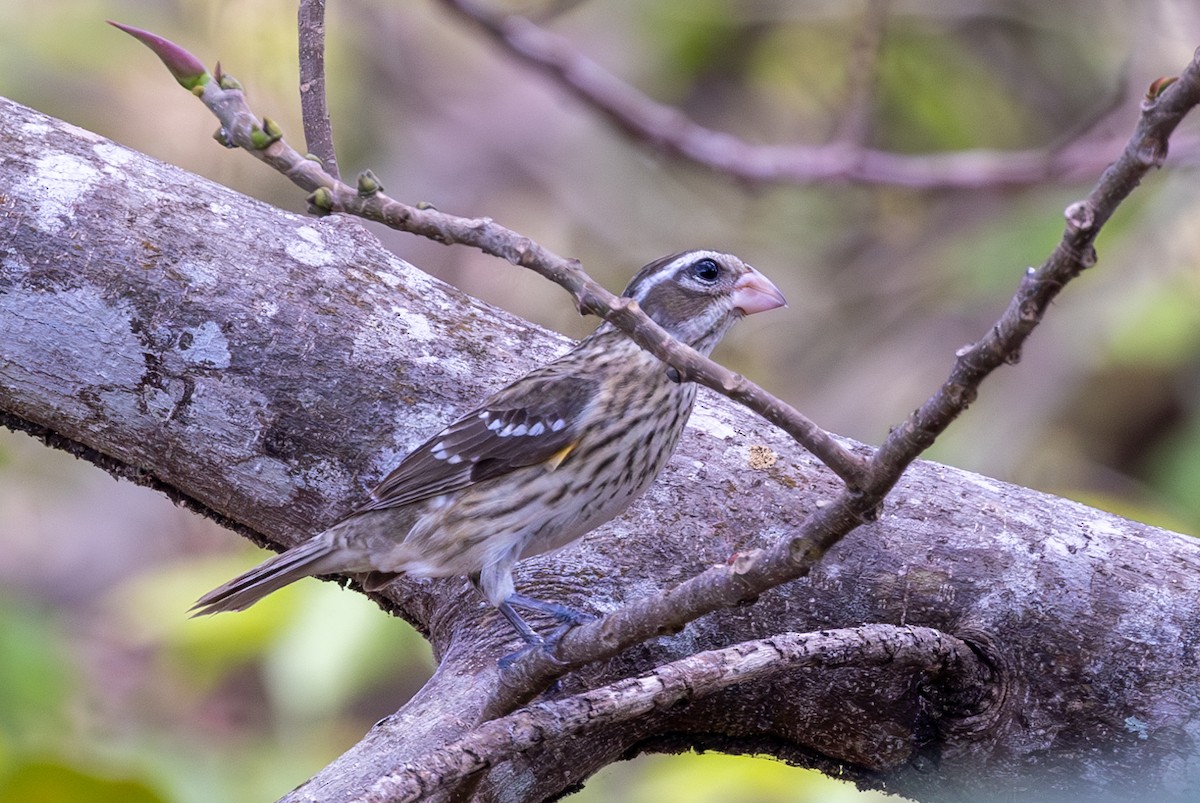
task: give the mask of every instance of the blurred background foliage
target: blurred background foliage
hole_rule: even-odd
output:
[[[929,191],[859,186],[744,186],[629,141],[555,85],[518,64],[435,2],[331,4],[328,21],[330,97],[343,172],[372,168],[394,196],[459,214],[491,216],[563,254],[575,256],[614,290],[645,260],[703,244],[742,254],[781,284],[792,306],[744,323],[717,355],[836,432],[876,443],[944,377],[957,346],[975,339],[998,315],[1027,265],[1041,263],[1061,234],[1061,209],[1088,189],[1095,176],[1025,188]],[[328,584],[306,581],[237,616],[191,621],[184,615],[194,597],[262,556],[232,534],[23,437],[4,433],[0,449],[0,801],[254,801],[274,798],[307,778],[420,687],[431,660],[420,638],[360,598]],[[1200,532],[1200,290],[1195,118],[1179,132],[1183,159],[1150,178],[1099,238],[1100,264],[1061,298],[1017,365],[988,381],[976,406],[933,448],[933,458],[1189,533]],[[867,144],[903,152],[1050,147],[1088,127],[1123,139],[1131,129],[1140,93],[1153,78],[1179,70],[1200,42],[1200,8],[1189,1],[896,0],[889,3],[862,119]],[[273,0],[42,0],[0,6],[0,93],[282,207],[303,212],[303,194],[244,154],[223,151],[208,138],[216,123],[139,45],[102,23],[108,17],[160,32],[242,79],[255,109],[276,119],[299,145],[294,2]],[[564,4],[547,24],[622,78],[707,125],[762,143],[827,142],[846,112],[866,3],[792,0],[590,0]],[[575,800],[806,801],[856,797],[852,788],[756,758],[647,758],[603,771]],[[475,252],[381,231],[399,255],[484,299],[573,336],[590,330],[559,289]],[[509,8],[538,13],[538,0],[522,0]]]

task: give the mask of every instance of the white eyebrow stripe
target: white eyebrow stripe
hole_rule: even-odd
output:
[[[636,294],[633,298],[640,302],[645,299],[653,288],[673,277],[678,269],[680,259],[677,259],[659,269],[659,271],[646,279],[640,285]]]

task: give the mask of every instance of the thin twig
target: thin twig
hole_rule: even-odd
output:
[[[877,66],[888,16],[889,0],[867,0],[866,8],[851,46],[845,88],[841,94],[844,99],[843,107],[836,121],[830,140],[857,147],[863,147],[868,142]]]
[[[325,53],[325,0],[300,0],[298,11],[298,19],[300,98],[306,145],[308,152],[319,158],[329,174],[335,179],[340,177],[326,96]]]
[[[360,174],[356,190],[328,173],[317,161],[304,158],[284,140],[276,125],[267,118],[259,119],[250,108],[240,85],[227,74],[202,82],[197,94],[222,124],[217,136],[226,144],[242,147],[302,188],[313,192],[308,199],[317,213],[344,212],[447,244],[464,244],[530,269],[571,292],[581,313],[594,314],[611,323],[684,377],[735,399],[787,432],[852,487],[861,485],[865,463],[804,415],[748,380],[677,342],[634,303],[611,293],[584,272],[577,260],[566,259],[488,218],[465,219],[425,206],[411,206],[388,197],[370,171]],[[159,45],[181,50],[175,44]]]
[[[924,404],[895,429],[869,460],[864,483],[856,488],[847,487],[833,502],[812,512],[795,533],[766,548],[741,555],[727,565],[712,567],[658,596],[636,600],[598,620],[581,625],[564,635],[554,656],[534,651],[503,674],[481,720],[499,716],[526,702],[556,678],[580,666],[614,656],[630,646],[655,636],[672,633],[704,614],[751,600],[781,584],[807,575],[830,548],[858,526],[877,517],[884,498],[907,468],[974,399],[983,380],[1002,364],[1017,362],[1023,344],[1052,300],[1070,280],[1095,263],[1094,240],[1104,222],[1151,168],[1159,166],[1167,154],[1167,139],[1186,113],[1200,102],[1200,60],[1193,59],[1176,82],[1143,103],[1140,121],[1120,158],[1105,172],[1088,198],[1066,209],[1067,226],[1061,241],[1043,267],[1028,271],[1002,316],[977,343],[959,350],[950,376]]]
[[[736,685],[763,679],[777,673],[808,668],[883,667],[920,670],[936,685],[948,687],[950,708],[941,713],[948,718],[986,716],[980,711],[993,701],[992,671],[964,641],[930,628],[876,624],[804,634],[789,633],[695,654],[656,668],[640,677],[626,679],[564,699],[539,703],[479,726],[459,739],[439,747],[379,778],[357,803],[406,803],[424,798],[531,749],[704,698]]]

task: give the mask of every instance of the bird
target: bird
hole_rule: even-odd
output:
[[[513,566],[523,558],[563,548],[624,511],[654,480],[673,454],[693,407],[697,389],[608,322],[560,357],[517,378],[407,454],[361,505],[338,523],[202,596],[192,608],[194,616],[244,609],[274,591],[308,575],[363,573],[369,591],[402,574],[414,577],[466,576],[530,648],[549,647],[570,628],[592,618],[569,607],[517,593],[513,578]],[[734,255],[708,250],[691,250],[664,256],[640,268],[622,293],[673,337],[707,356],[738,318],[787,305],[783,295],[769,279]],[[515,609],[546,613],[561,625],[547,638],[537,633]]]

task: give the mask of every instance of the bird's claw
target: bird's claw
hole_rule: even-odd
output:
[[[507,672],[517,663],[527,656],[539,651],[543,652],[555,667],[565,668],[569,665],[557,657],[555,651],[559,635],[556,639],[557,630],[550,639],[542,640],[537,643],[529,643],[517,650],[501,657],[498,661],[498,665],[501,672]]]

